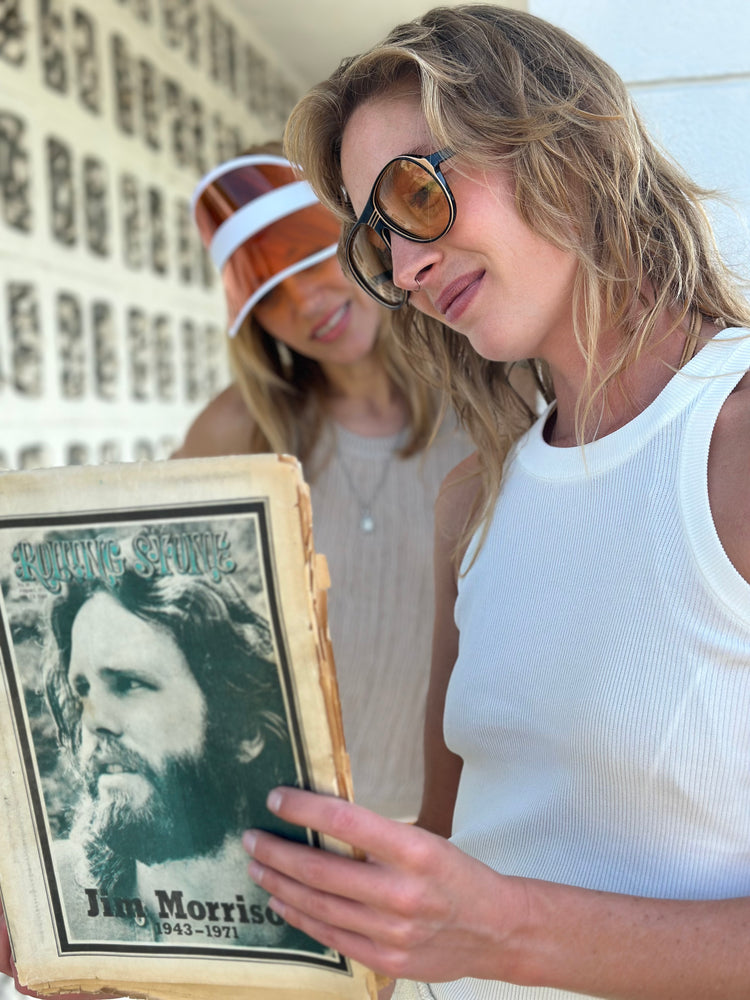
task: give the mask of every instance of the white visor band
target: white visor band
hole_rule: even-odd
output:
[[[260,286],[246,301],[229,327],[228,336],[234,337],[247,316],[257,304],[266,294],[283,281],[299,272],[316,265],[333,256],[337,251],[337,244],[332,244],[275,274]]]

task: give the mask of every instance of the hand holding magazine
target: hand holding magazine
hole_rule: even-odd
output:
[[[326,613],[327,568],[314,550],[309,495],[296,460],[266,455],[243,457],[5,473],[0,504],[0,796],[4,820],[0,833],[0,889],[20,984],[40,994],[99,991],[136,997],[259,1000],[363,1000],[376,994],[373,974],[289,926],[267,906],[267,895],[250,880],[240,833],[253,825],[326,849],[345,851],[342,844],[320,842],[316,832],[284,824],[265,809],[267,791],[281,783],[352,798]]]

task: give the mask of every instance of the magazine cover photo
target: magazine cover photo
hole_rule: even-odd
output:
[[[294,681],[290,674],[284,624],[274,582],[274,561],[262,503],[247,502],[218,508],[155,510],[36,518],[0,523],[1,647],[5,686],[24,763],[29,802],[60,951],[241,956],[338,968],[344,959],[289,926],[267,906],[267,895],[249,879],[240,832],[254,825],[313,842],[310,832],[284,826],[264,809],[267,792],[278,784],[308,785],[306,749],[299,730]]]

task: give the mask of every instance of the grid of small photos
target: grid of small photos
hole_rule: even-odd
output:
[[[194,414],[228,382],[224,336],[225,311],[220,285],[192,221],[189,196],[201,174],[251,143],[278,136],[300,89],[227,0],[0,0],[0,404],[2,411],[0,466],[8,468],[165,458],[179,442]]]

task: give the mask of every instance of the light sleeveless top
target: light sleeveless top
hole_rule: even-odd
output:
[[[432,624],[434,616],[433,553],[433,507],[442,480],[472,449],[467,436],[457,431],[452,417],[442,428],[431,448],[404,461],[394,453],[405,442],[405,435],[366,439],[337,426],[334,452],[311,486],[315,548],[326,556],[332,581],[328,601],[328,613],[356,802],[392,818],[415,819],[421,800],[423,776],[423,714],[430,666]],[[362,531],[360,501],[371,500],[372,532]]]
[[[515,447],[487,538],[471,566],[476,543],[467,552],[455,612],[461,647],[449,686],[445,717],[446,743],[464,762],[454,821],[453,843],[499,872],[585,887],[664,898],[706,899],[750,895],[750,587],[727,558],[712,522],[707,491],[707,460],[712,430],[723,403],[750,365],[749,331],[724,330],[675,375],[654,402],[628,425],[583,448],[553,448],[543,440],[544,416]],[[438,1000],[560,1000],[580,994],[468,979],[430,986]]]

